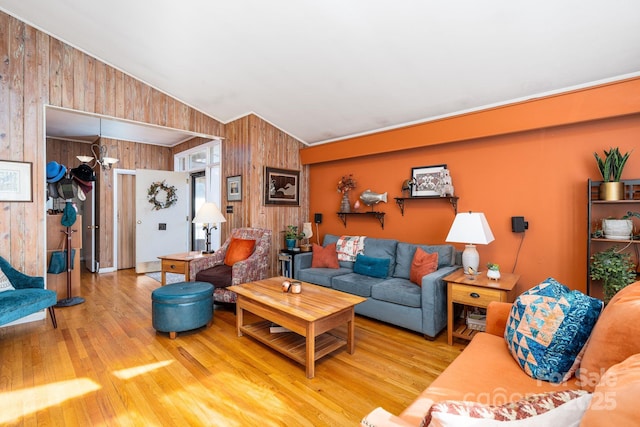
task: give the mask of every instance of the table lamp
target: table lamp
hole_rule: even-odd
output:
[[[217,223],[222,223],[227,221],[216,204],[211,202],[205,202],[199,209],[195,217],[191,222],[195,224],[201,223],[205,232],[205,245],[206,249],[201,253],[205,253],[209,254],[214,252],[210,248],[211,243],[210,239],[211,233],[211,229],[217,229]]]
[[[307,242],[303,245],[301,245],[301,249],[304,251],[309,251],[311,248],[310,241],[309,239],[313,236],[312,225],[310,222],[304,222],[303,225],[302,233],[304,234],[304,238]]]
[[[472,212],[458,213],[456,216],[446,239],[446,242],[465,243],[466,245],[462,255],[463,272],[470,274],[477,274],[479,265],[479,254],[476,249],[475,244],[487,244],[493,241],[494,237],[484,214],[479,212]]]

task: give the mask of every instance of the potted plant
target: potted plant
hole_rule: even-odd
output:
[[[602,219],[602,233],[605,238],[618,240],[633,239],[633,222],[631,218],[634,217],[640,218],[640,213],[629,211],[620,219],[610,218]]]
[[[304,233],[298,233],[298,227],[293,225],[288,225],[285,231],[285,239],[286,245],[288,250],[292,250],[296,245],[296,241],[304,238]]]
[[[599,198],[602,200],[620,200],[624,198],[624,185],[620,181],[624,167],[630,155],[633,150],[622,155],[617,147],[611,148],[608,152],[604,149],[604,159],[594,152],[594,156],[596,160],[598,168],[602,176],[604,182],[599,186]]]
[[[636,267],[631,259],[631,254],[618,251],[616,247],[611,247],[604,251],[595,253],[591,257],[591,269],[590,274],[592,280],[601,280],[603,285],[604,301],[607,304],[615,294],[622,289],[636,280]]]
[[[500,273],[499,269],[499,265],[495,263],[488,263],[487,266],[488,269],[487,274],[487,278],[495,280],[499,280],[501,276]]]

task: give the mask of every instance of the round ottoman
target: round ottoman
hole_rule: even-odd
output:
[[[171,339],[175,338],[178,332],[195,329],[205,325],[210,326],[213,318],[213,285],[205,282],[180,282],[155,289],[152,293],[152,325],[157,331],[168,332]]]

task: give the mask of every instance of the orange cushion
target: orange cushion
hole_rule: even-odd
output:
[[[640,328],[640,282],[635,282],[618,292],[605,307],[594,327],[586,346],[577,376],[580,380],[583,389],[593,391],[603,372],[632,355],[640,352]]]
[[[339,264],[336,249],[336,243],[332,243],[325,247],[315,244],[312,245],[312,268],[328,268],[339,269]]]
[[[638,425],[638,396],[640,396],[640,354],[636,354],[607,370],[594,390],[592,400],[582,420],[581,427],[610,426],[627,426]]]
[[[438,253],[436,252],[430,254],[423,250],[422,248],[418,247],[414,255],[410,271],[410,281],[421,287],[422,277],[436,271],[438,266]]]
[[[253,252],[255,245],[255,240],[232,238],[225,255],[224,263],[229,266],[233,266],[237,262],[242,261],[248,258]]]

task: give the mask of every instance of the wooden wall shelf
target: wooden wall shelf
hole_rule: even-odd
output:
[[[346,229],[347,221],[347,216],[359,215],[372,216],[376,218],[380,222],[382,230],[384,227],[384,220],[385,212],[373,211],[367,212],[337,212],[338,217],[341,219]]]
[[[459,197],[455,196],[447,196],[443,197],[439,196],[418,196],[414,197],[396,197],[395,199],[396,203],[400,208],[402,216],[404,216],[404,206],[406,200],[448,200],[451,204],[454,210],[454,213],[457,214],[457,205]]]

